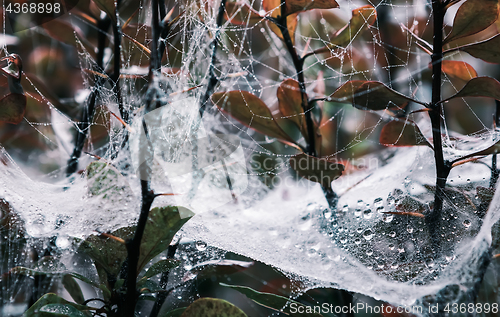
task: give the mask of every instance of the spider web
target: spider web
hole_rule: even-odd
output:
[[[295,47],[300,55],[329,44],[334,33],[349,21],[353,9],[369,3],[377,9],[378,20],[361,33],[353,35],[349,45],[307,58],[304,68],[308,96],[312,98],[327,98],[312,109],[313,115],[325,119],[319,123],[331,144],[327,158],[343,160],[347,168],[345,175],[332,183],[333,189],[340,197],[337,211],[330,210],[319,185],[296,177],[290,170],[288,160],[297,151],[241,124],[208,102],[208,112],[200,119],[198,112],[207,84],[214,40],[218,46],[214,71],[218,81],[215,91],[249,91],[263,100],[279,124],[302,145],[305,141],[278,109],[276,91],[283,80],[296,77],[294,65],[284,44],[263,20],[256,24],[234,25],[225,20],[216,39],[218,2],[179,2],[180,19],[166,39],[167,57],[155,84],[161,92],[163,107],[146,114],[143,100],[147,87],[148,57],[135,42],[123,40],[121,57],[123,78],[121,84],[124,109],[132,115],[127,128],[110,114],[120,115],[112,80],[101,75],[112,66],[113,52],[106,50],[104,68],[100,70],[80,38],[76,35],[79,66],[82,71],[83,88],[68,102],[80,109],[88,106],[88,95],[97,92],[99,109],[89,127],[89,139],[93,139],[94,127],[103,127],[108,133],[103,141],[86,143],[79,165],[82,170],[98,157],[120,172],[117,182],[121,190],[119,197],[89,196],[88,189],[94,182],[85,174],[67,179],[63,175],[73,148],[71,135],[79,128],[76,114],[58,109],[33,81],[29,83],[50,111],[49,120],[37,122],[25,118],[24,128],[34,130],[48,147],[33,159],[25,161],[14,148],[1,149],[0,195],[22,219],[29,235],[35,239],[54,237],[56,246],[70,253],[70,237],[82,238],[96,231],[110,231],[135,223],[140,204],[137,170],[141,163],[142,119],[155,129],[152,189],[159,193],[173,193],[177,196],[157,198],[155,205],[177,204],[189,207],[197,214],[183,229],[184,237],[247,256],[273,266],[306,285],[306,289],[316,287],[335,287],[363,294],[398,305],[427,305],[425,297],[459,284],[449,302],[462,300],[472,286],[483,256],[491,242],[491,229],[498,220],[494,212],[499,198],[495,196],[487,216],[477,215],[481,200],[474,190],[479,186],[488,187],[491,160],[487,158],[458,167],[452,171],[447,184],[456,190],[446,193],[443,234],[445,254],[441,257],[432,254],[426,226],[422,218],[389,214],[405,208],[425,212],[431,208],[435,175],[432,151],[426,147],[386,149],[378,141],[381,128],[393,117],[386,111],[362,111],[345,104],[329,102],[328,96],[348,80],[375,80],[424,102],[430,100],[429,67],[430,57],[416,46],[413,38],[400,24],[416,33],[430,30],[430,5],[423,0],[361,1],[338,1],[340,9],[312,10],[299,15]],[[458,115],[445,107],[446,123],[444,141],[450,156],[494,143],[497,136],[492,130],[491,113],[476,105],[476,100],[461,100],[458,105],[468,120],[474,122],[473,129],[453,121]],[[199,150],[222,150],[223,156],[209,156],[200,174],[190,162],[206,158],[191,151],[194,143]],[[482,75],[493,75],[491,70],[466,54],[458,53],[450,58],[469,62]],[[444,94],[456,93],[463,84],[444,74]],[[413,116],[425,136],[430,136],[430,124],[425,113]],[[74,15],[69,15],[72,25],[88,28],[96,27]],[[38,36],[46,36],[41,26],[28,31],[35,47]],[[140,21],[151,21],[150,12],[144,9],[139,12]],[[42,161],[58,165],[47,172]],[[452,8],[446,18],[450,25],[454,14]],[[250,2],[251,6],[260,11],[261,3]],[[422,107],[411,103],[410,111]],[[324,83],[326,92],[318,93]],[[453,129],[462,132],[459,139]],[[5,54],[12,53],[4,46]]]

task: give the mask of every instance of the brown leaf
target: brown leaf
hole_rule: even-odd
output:
[[[465,86],[458,92],[454,95],[444,100],[447,101],[454,98],[473,97],[484,97],[493,98],[500,101],[500,82],[493,78],[489,77],[476,77],[467,82]]]
[[[478,58],[490,63],[500,64],[500,34],[499,34],[487,40],[475,43],[462,46],[457,49],[464,51],[468,53],[474,57]]]
[[[463,61],[459,61],[443,60],[442,63],[442,72],[446,74],[451,77],[457,78],[462,80],[467,81],[478,76],[476,70],[469,64]],[[429,64],[429,68],[432,68],[432,64]]]
[[[269,109],[261,99],[247,91],[239,91],[222,92],[213,94],[211,98],[214,104],[221,110],[227,113],[246,126],[271,137],[286,141],[290,143],[296,143],[293,139],[284,132],[276,122]]]
[[[497,19],[499,15],[498,6],[498,0],[476,0],[472,1],[465,1],[458,10],[454,19],[452,32],[447,36],[443,42],[444,44],[463,37],[475,34],[485,29],[494,23]]]
[[[331,48],[344,47],[348,45],[353,41],[355,37],[359,36],[362,32],[366,30],[375,23],[377,15],[376,11],[374,7],[370,5],[366,5],[361,7],[357,8],[352,11],[352,17],[349,23],[343,28],[338,31],[333,37],[328,45],[323,48],[316,50],[314,53],[318,54],[328,52]]]
[[[341,176],[344,169],[344,165],[329,161],[327,159],[310,156],[304,153],[301,153],[290,158],[290,167],[296,171],[298,175],[311,181],[316,182],[327,188],[331,188],[331,182]]]
[[[303,131],[304,121],[304,111],[302,107],[302,93],[301,93],[298,81],[291,79],[285,79],[278,88],[277,93],[278,102],[280,111],[283,116],[287,119],[291,121],[302,131],[303,135],[307,138],[307,132]],[[307,100],[307,96],[304,96],[305,100]]]
[[[298,21],[297,17],[298,13],[290,15],[287,16],[287,28],[293,45],[295,42],[295,31],[297,27]],[[283,40],[283,36],[281,31],[279,27],[273,23],[268,21],[267,20],[268,25],[273,32],[281,39]]]
[[[226,2],[225,7],[225,12],[224,16],[226,20],[233,24],[238,25],[250,26],[254,25],[262,20],[264,18],[260,14],[247,3],[243,1],[239,1],[237,2]]]
[[[294,13],[298,13],[313,9],[329,9],[336,8],[340,5],[334,0],[286,0],[286,10],[287,16]]]
[[[363,110],[384,110],[387,108],[402,108],[406,106],[409,101],[415,101],[410,98],[388,87],[381,82],[356,80],[347,82],[334,92],[330,99],[337,102],[352,103],[354,107]]]
[[[423,135],[417,125],[411,120],[405,121],[394,120],[386,124],[383,128],[380,135],[380,143],[386,146],[395,146],[400,147],[407,146],[426,145],[432,148],[432,147],[428,141]]]
[[[0,99],[0,122],[3,122],[15,124],[19,124],[23,120],[26,108],[26,96],[22,94],[16,94],[12,93]]]
[[[83,45],[88,52],[94,53],[94,47],[89,43],[84,34],[80,29],[74,26],[68,22],[58,19],[57,19],[47,22],[42,25],[45,30],[49,36],[59,41],[77,48],[79,48],[77,38],[81,41]]]

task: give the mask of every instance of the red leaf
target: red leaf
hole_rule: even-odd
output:
[[[497,19],[499,15],[498,6],[498,0],[476,0],[472,1],[465,1],[458,10],[454,19],[452,32],[447,36],[443,43],[444,44],[463,37],[475,34],[485,29],[494,23]]]
[[[428,141],[423,135],[418,127],[414,122],[409,120],[405,121],[394,120],[386,124],[383,128],[381,132],[380,139],[380,143],[386,146],[395,146],[400,147],[407,146],[426,145],[432,148],[432,147]]]
[[[489,77],[476,77],[467,82],[465,86],[458,92],[454,95],[444,100],[447,101],[454,98],[473,97],[484,97],[493,98],[500,101],[500,82],[493,78]]]
[[[457,61],[443,60],[442,63],[442,71],[449,76],[452,77],[467,81],[478,76],[476,70],[469,64],[465,62],[461,61]],[[432,65],[430,63],[429,68],[432,68]]]
[[[22,94],[17,94],[11,93],[13,94],[9,94],[0,100],[0,122],[3,122],[15,124],[19,124],[24,117],[25,112],[26,108],[26,96]]]
[[[352,17],[349,23],[335,34],[328,45],[322,48],[315,51],[316,54],[328,52],[331,48],[344,47],[348,45],[353,41],[355,37],[359,35],[368,28],[375,23],[377,15],[376,11],[374,7],[370,5],[367,5],[357,8],[352,11]]]
[[[231,116],[246,126],[271,137],[286,141],[290,143],[296,143],[293,139],[284,132],[276,122],[269,109],[261,99],[247,91],[231,91],[227,92],[223,92],[212,94],[212,100],[217,107]]]
[[[302,96],[299,85],[298,81],[292,79],[284,80],[278,88],[277,95],[278,101],[281,114],[287,119],[293,122],[301,131],[303,135],[307,138],[307,131],[304,125],[304,111],[302,105],[302,97],[307,101],[307,95]]]
[[[264,18],[254,9],[247,3],[243,1],[239,1],[237,2],[226,2],[225,7],[226,11],[224,16],[226,20],[233,24],[238,25],[251,26],[257,23]]]
[[[414,101],[414,100],[386,86],[382,83],[374,81],[366,81],[356,80],[347,82],[335,91],[331,98],[334,101],[348,103],[352,103],[354,107],[364,110],[384,110],[387,108],[402,108],[406,106],[409,101]]]
[[[500,34],[499,34],[487,40],[459,47],[458,49],[464,51],[468,53],[474,57],[481,59],[487,62],[492,63],[500,64]]]

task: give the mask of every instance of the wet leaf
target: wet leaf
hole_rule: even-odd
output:
[[[305,120],[304,111],[302,107],[302,95],[298,81],[291,79],[287,79],[282,82],[277,91],[277,95],[279,107],[281,113],[286,119],[291,121],[300,129],[305,138],[307,138],[307,132],[304,128],[304,122]],[[304,99],[307,100],[307,95],[304,94]]]
[[[96,5],[103,11],[104,11],[113,22],[116,23],[116,17],[115,10],[116,12],[115,5],[115,1],[113,0],[93,0]]]
[[[174,309],[164,314],[162,317],[180,317],[186,309],[188,307],[182,307],[180,308]]]
[[[286,11],[287,15],[303,12],[308,10],[317,9],[329,9],[336,8],[340,5],[334,0],[286,0]]]
[[[404,108],[409,102],[414,100],[388,87],[381,82],[354,80],[345,83],[333,93],[330,97],[332,101],[347,103],[351,103],[356,108],[363,110],[372,110],[376,111],[380,110],[384,110],[388,108]]]
[[[383,128],[381,132],[379,142],[386,146],[398,146],[396,147],[409,146],[424,145],[428,146],[432,148],[431,144],[428,141],[421,132],[417,125],[411,120],[405,121],[399,120],[395,120],[386,124]]]
[[[467,82],[465,86],[458,92],[454,95],[444,100],[445,101],[455,98],[472,97],[484,97],[493,98],[500,101],[500,82],[493,78],[489,77],[476,77]]]
[[[28,309],[23,315],[23,317],[31,317],[40,316],[38,312],[43,311],[43,307],[50,304],[55,304],[64,305],[70,306],[78,311],[83,311],[90,310],[90,307],[73,303],[70,302],[62,298],[57,295],[52,293],[48,293],[43,296]],[[80,315],[75,315],[78,316]]]
[[[84,296],[80,287],[78,283],[76,282],[75,278],[70,275],[66,274],[68,275],[64,275],[62,279],[62,283],[65,288],[71,296],[75,302],[79,304],[83,304],[85,300]]]
[[[485,29],[496,21],[498,17],[498,0],[475,0],[473,1],[465,1],[458,10],[453,21],[453,28],[450,34],[444,39],[443,44],[445,44],[454,40],[477,33]]]
[[[353,40],[372,25],[375,23],[377,16],[376,11],[374,7],[370,5],[366,5],[361,7],[357,8],[352,11],[352,17],[348,24],[337,32],[330,40],[329,44],[323,48],[319,49],[314,52],[317,54],[322,53],[329,52],[330,49],[341,47],[345,47],[350,44]]]
[[[226,20],[233,24],[237,25],[252,26],[259,22],[263,20],[262,16],[246,2],[242,1],[234,2],[226,2],[225,7],[226,11],[224,16]]]
[[[146,226],[142,240],[137,274],[138,274],[147,263],[156,256],[167,249],[176,233],[194,214],[189,209],[179,206],[166,206],[168,207],[154,208],[150,211]]]
[[[185,275],[183,279],[184,281],[189,280],[196,278],[202,279],[206,278],[210,278],[213,276],[223,276],[233,274],[238,272],[243,271],[251,267],[255,262],[251,262],[232,260],[223,259],[221,260],[212,260],[203,262],[196,265]]]
[[[42,25],[45,30],[49,36],[61,42],[72,46],[77,48],[81,48],[77,39],[80,40],[83,45],[88,52],[94,53],[94,48],[86,39],[86,37],[82,31],[68,22],[58,19],[56,19],[45,23]]]
[[[327,159],[310,156],[304,153],[301,153],[290,158],[290,165],[298,174],[298,175],[311,181],[316,182],[327,188],[331,188],[331,182],[341,176],[344,169],[344,165],[328,161]]]
[[[139,289],[141,293],[156,293],[165,290],[161,288],[158,283],[150,279],[142,278],[137,284],[137,289]]]
[[[458,49],[464,51],[468,53],[474,57],[481,59],[487,62],[492,63],[500,64],[500,34],[484,41],[479,42],[459,47]]]
[[[187,308],[181,316],[182,317],[246,317],[247,315],[241,310],[237,307],[230,303],[226,301],[221,299],[211,298],[200,298],[187,307]]]
[[[153,276],[170,270],[178,266],[179,266],[180,262],[179,260],[169,259],[164,259],[166,260],[161,260],[153,264],[147,271],[144,276],[144,277],[148,278]]]
[[[227,287],[235,290],[241,293],[246,296],[250,299],[258,304],[271,309],[275,310],[279,312],[283,312],[292,316],[299,316],[299,313],[292,313],[290,308],[290,304],[294,303],[298,310],[303,311],[307,311],[308,306],[302,304],[298,302],[282,296],[269,293],[260,292],[248,287],[244,286],[228,285],[229,284],[220,283],[221,286]],[[307,316],[314,317],[319,317],[323,315],[312,313]]]
[[[442,63],[442,72],[446,74],[451,77],[457,78],[462,80],[467,81],[478,76],[476,71],[470,64],[461,61],[457,61],[443,60]],[[429,64],[429,68],[433,68],[431,64]]]
[[[3,122],[15,124],[19,124],[23,120],[26,108],[27,101],[26,96],[22,94],[17,94],[11,93],[1,99],[0,100],[0,122]]]
[[[298,21],[298,13],[295,14],[289,15],[288,15],[286,19],[287,19],[287,27],[290,38],[292,42],[292,44],[295,44],[295,32],[297,27]],[[268,25],[273,32],[281,39],[284,40],[284,38],[280,28],[275,24],[271,22],[267,21]]]
[[[276,122],[269,109],[261,99],[251,93],[244,91],[230,91],[226,92],[216,93],[212,95],[212,100],[217,107],[237,120],[246,126],[268,136],[289,142],[294,143],[293,139],[284,132]]]
[[[84,241],[82,243],[79,250],[84,252],[90,256],[99,272],[100,267],[104,270],[106,275],[110,275],[117,276],[123,262],[127,256],[127,251],[125,245],[109,238],[102,238],[95,235],[91,235]],[[125,227],[112,232],[112,235],[119,237],[125,240],[132,238],[135,231],[135,227]],[[107,283],[107,277],[100,274],[101,283]]]

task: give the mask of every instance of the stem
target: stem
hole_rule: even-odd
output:
[[[293,63],[297,74],[297,79],[301,93],[302,103],[302,108],[305,114],[307,134],[308,138],[307,143],[307,154],[317,157],[315,141],[315,134],[312,113],[310,110],[311,106],[315,100],[308,100],[306,92],[305,82],[303,69],[304,59],[299,57],[295,49],[288,29],[286,13],[286,7],[285,0],[281,0],[281,15],[276,19],[270,20],[278,26],[282,34],[285,45],[292,58]],[[338,201],[338,196],[331,188],[322,186],[323,192],[329,206],[332,211],[336,210]]]
[[[98,88],[103,85],[103,79],[99,77],[96,83],[95,88],[91,93],[88,99],[88,105],[82,111],[79,121],[77,130],[75,134],[75,144],[72,155],[68,161],[68,165],[66,171],[68,177],[75,173],[78,168],[78,161],[81,155],[87,136],[90,123],[93,119],[94,115]],[[107,16],[106,18],[98,20],[98,41],[96,62],[100,72],[103,68],[104,51],[106,42],[106,32],[111,23],[111,19]]]
[[[121,62],[121,47],[122,31],[120,26],[120,22],[117,14],[116,20],[118,21],[113,25],[114,45],[114,72],[111,78],[114,82],[113,90],[116,96],[117,96],[119,112],[123,120],[128,123],[129,116],[128,112],[124,110],[122,97],[121,92],[120,80]],[[120,6],[121,0],[117,0],[116,5],[116,12],[118,12]]]
[[[292,58],[293,63],[295,68],[301,94],[302,108],[304,112],[306,121],[306,126],[308,137],[308,144],[307,153],[312,156],[316,156],[315,138],[314,127],[312,116],[312,113],[309,108],[310,104],[307,98],[304,75],[303,71],[304,59],[299,57],[294,47],[292,39],[288,30],[285,0],[281,0],[281,15],[276,20],[276,24],[279,28],[282,34],[285,45]]]
[[[140,245],[146,225],[150,209],[155,197],[154,193],[150,188],[150,180],[141,180],[141,188],[142,200],[141,211],[134,237],[126,243],[126,247],[128,255],[127,258],[127,264],[126,289],[125,300],[122,314],[120,315],[127,317],[134,317],[135,313],[135,306],[137,301],[138,295],[136,283],[137,267],[140,254]]]
[[[495,153],[492,158],[491,176],[490,181],[490,188],[494,188],[495,185],[500,175],[500,171],[497,166],[497,154]],[[495,131],[500,124],[500,101],[496,100],[495,99],[496,105],[494,121]]]
[[[215,73],[215,68],[216,56],[218,48],[218,40],[220,35],[220,31],[222,27],[224,13],[226,0],[221,0],[220,4],[216,24],[217,22],[217,29],[214,37],[212,51],[211,60],[209,68],[209,77],[206,92],[201,100],[201,104],[199,109],[200,117],[203,118],[207,103],[215,88],[219,80],[218,79]]]
[[[127,267],[125,279],[126,291],[123,304],[119,309],[123,306],[123,311],[120,312],[119,316],[131,317],[135,317],[135,308],[138,297],[137,285],[136,282],[138,261],[139,259],[141,242],[151,207],[156,196],[150,187],[151,172],[151,162],[147,161],[140,167],[141,191],[142,199],[141,210],[134,237],[126,243],[127,255],[126,263]],[[158,0],[152,0],[152,32],[153,38],[151,54],[151,60],[149,72],[149,77],[150,83],[153,83],[156,72],[161,66],[158,49],[158,43],[161,30],[158,13],[159,7]],[[157,93],[155,85],[148,87],[146,106],[146,111],[151,110],[151,105],[156,102]],[[148,144],[146,151],[153,151],[146,123],[143,118],[142,124]],[[150,95],[154,95],[152,99]]]
[[[157,317],[160,311],[160,310],[169,294],[168,292],[160,292],[158,294],[155,302],[149,317]],[[165,290],[167,286],[168,282],[168,279],[170,271],[166,271],[161,274],[160,283],[160,287]],[[167,258],[173,258],[179,244],[179,240],[175,245],[170,245],[167,252]]]
[[[443,52],[443,21],[445,12],[444,7],[439,0],[433,0],[432,4],[433,10],[434,34],[433,44],[434,52],[432,55],[432,99],[429,112],[432,128],[434,153],[436,169],[436,187],[434,199],[434,207],[430,214],[425,218],[428,225],[433,249],[439,255],[440,247],[440,238],[439,234],[441,225],[441,215],[443,206],[444,190],[450,170],[450,163],[444,160],[441,135],[442,105],[440,104],[441,98],[441,75]]]

